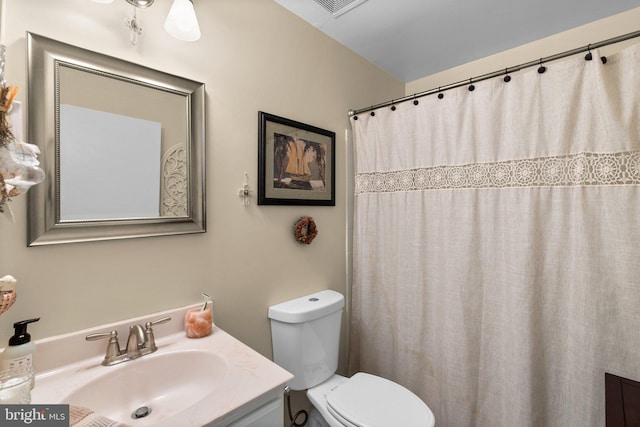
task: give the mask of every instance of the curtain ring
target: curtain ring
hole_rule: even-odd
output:
[[[390,106],[391,111],[396,111],[396,107],[394,103],[394,101],[392,98],[391,103],[391,108]]]
[[[543,74],[547,70],[545,66],[543,65],[542,64],[542,58],[541,58],[539,63],[540,65],[537,71],[538,71],[539,74]]]
[[[444,95],[441,91],[441,87],[438,87],[438,99],[443,99],[444,97]]]
[[[584,59],[587,61],[591,61],[593,58],[590,47],[590,43],[587,47],[588,51],[588,53],[586,54]]]
[[[508,75],[508,68],[505,68],[505,75],[503,79],[503,81],[507,83],[511,81],[511,76]]]
[[[416,99],[416,95],[414,95],[414,99],[413,104],[417,106],[419,103],[420,102]]]
[[[468,90],[471,92],[475,90],[475,86],[473,85],[472,78],[469,79],[470,85],[468,86]]]

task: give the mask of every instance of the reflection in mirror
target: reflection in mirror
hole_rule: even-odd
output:
[[[40,146],[43,156],[42,161],[48,180],[41,190],[29,194],[29,246],[36,245],[201,232],[205,232],[204,157],[204,84],[157,71],[28,33],[29,69],[29,138]]]
[[[60,156],[60,221],[79,220],[158,217],[160,213],[160,171],[161,123],[98,111],[67,104],[60,104]],[[127,173],[112,174],[114,164]]]

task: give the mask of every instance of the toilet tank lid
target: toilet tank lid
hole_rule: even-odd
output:
[[[286,323],[299,323],[311,321],[331,314],[341,310],[344,306],[344,297],[341,293],[331,290],[326,290],[301,297],[269,307],[268,316],[271,319]]]

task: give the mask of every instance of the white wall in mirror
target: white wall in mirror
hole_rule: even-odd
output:
[[[60,221],[159,217],[160,213],[160,191],[161,123],[61,103],[60,110]]]

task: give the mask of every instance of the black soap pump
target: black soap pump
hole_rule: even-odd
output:
[[[27,330],[28,324],[41,320],[39,318],[34,318],[13,323],[15,334],[9,340],[8,345],[4,350],[1,356],[0,363],[1,370],[7,370],[22,374],[26,373],[33,374],[33,354],[35,350],[35,343],[31,342],[31,337]]]

